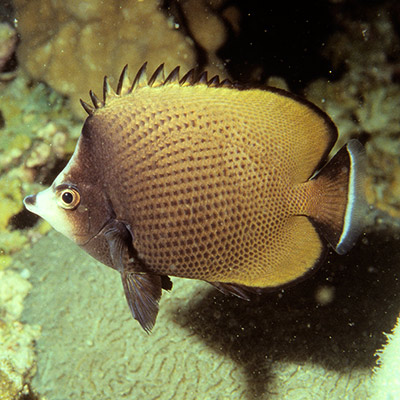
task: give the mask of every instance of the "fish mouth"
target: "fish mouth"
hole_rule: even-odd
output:
[[[37,213],[36,194],[32,194],[30,195],[25,197],[23,201],[21,202],[23,202],[26,209],[33,214],[40,215]]]
[[[24,205],[29,211],[34,212],[33,210],[36,205],[36,193],[35,195],[31,195],[27,196],[23,199],[23,203]]]

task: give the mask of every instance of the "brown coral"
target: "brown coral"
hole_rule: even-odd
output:
[[[118,76],[123,66],[128,63],[132,71],[138,69],[144,61],[148,61],[150,70],[164,62],[169,70],[179,64],[184,70],[193,67],[195,62],[193,45],[171,24],[160,10],[158,1],[154,0],[121,2],[117,0],[112,0],[105,2],[98,0],[90,1],[73,0],[66,2],[58,0],[15,0],[19,30],[22,38],[18,53],[21,64],[33,78],[45,81],[58,91],[71,97],[73,106],[79,115],[83,115],[78,101],[78,97],[85,97],[89,89],[101,92],[102,77],[106,74],[113,78]]]

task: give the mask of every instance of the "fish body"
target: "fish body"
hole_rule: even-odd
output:
[[[71,160],[49,188],[24,200],[27,209],[46,219],[58,230],[74,241],[95,258],[120,272],[129,306],[133,315],[148,332],[155,323],[161,291],[172,287],[168,275],[208,281],[222,291],[248,299],[248,291],[284,285],[299,279],[316,266],[326,251],[326,241],[341,255],[350,249],[360,233],[365,206],[362,191],[364,150],[358,141],[352,140],[327,163],[329,154],[337,138],[337,128],[326,114],[308,101],[278,89],[244,89],[215,78],[208,80],[204,73],[195,79],[192,71],[180,80],[176,68],[166,79],[161,66],[148,81],[144,66],[131,83],[124,69],[115,93],[105,79],[103,100],[99,100],[91,91],[93,106],[82,102],[88,116]]]

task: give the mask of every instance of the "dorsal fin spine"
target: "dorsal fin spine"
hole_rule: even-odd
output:
[[[185,74],[179,82],[180,86],[190,86],[194,84],[195,82],[195,76],[194,69],[191,69]]]
[[[213,77],[207,82],[209,83],[207,83],[209,87],[216,87],[220,86],[219,76],[217,75]]]
[[[95,109],[95,108],[90,105],[81,99],[80,98],[80,102],[85,111],[89,114],[87,115],[92,115],[94,113]]]
[[[131,89],[131,83],[130,81],[127,73],[128,65],[125,65],[120,76],[120,77],[117,88],[116,94],[120,96],[129,93]]]
[[[148,86],[152,87],[156,87],[161,86],[163,85],[165,81],[164,64],[161,64],[155,71],[151,77],[148,82]]]
[[[110,85],[107,76],[104,77],[103,90],[103,103],[106,104],[108,99],[110,99],[110,97],[112,97],[116,96],[116,94]]]
[[[147,62],[145,62],[139,70],[135,77],[135,78],[130,89],[131,92],[141,87],[147,86],[148,83],[147,78],[147,71],[146,73],[147,66]]]
[[[208,76],[207,71],[203,71],[205,72],[202,72],[198,78],[197,82],[200,84],[207,84],[208,82]]]
[[[180,67],[178,66],[174,68],[167,77],[164,82],[164,84],[170,84],[179,83],[179,75]]]
[[[95,94],[91,89],[89,92],[90,97],[95,108],[100,108],[104,106],[104,104]]]
[[[164,64],[159,65],[150,78],[147,78],[147,63],[146,61],[138,71],[132,83],[129,79],[127,71],[129,66],[125,65],[119,79],[116,92],[113,90],[109,83],[107,76],[104,77],[103,88],[103,102],[91,90],[89,93],[94,107],[81,100],[82,106],[89,115],[92,115],[96,109],[104,107],[113,97],[126,95],[142,87],[157,87],[165,85],[170,85],[174,84],[183,87],[197,85],[206,85],[209,87],[234,87],[234,85],[228,78],[220,82],[219,76],[217,75],[208,80],[207,71],[202,72],[201,74],[196,76],[195,69],[190,69],[181,79],[179,76],[180,67],[178,66],[173,69],[165,79],[165,75]]]

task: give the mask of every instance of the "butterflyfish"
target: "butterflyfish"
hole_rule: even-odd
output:
[[[155,323],[162,291],[173,288],[169,276],[196,279],[207,281],[223,292],[249,300],[249,293],[264,288],[282,287],[303,277],[318,265],[329,247],[342,255],[352,247],[362,230],[365,206],[363,188],[365,150],[358,140],[352,139],[329,160],[329,154],[337,139],[337,129],[327,114],[310,102],[286,91],[274,88],[250,88],[191,71],[180,79],[178,66],[166,78],[162,64],[148,80],[145,63],[131,82],[125,66],[115,92],[105,77],[102,100],[90,91],[91,103],[81,102],[88,115],[71,159],[49,188],[23,199],[27,209],[45,219],[57,230],[72,240],[96,259],[120,273],[125,294],[133,316],[148,333]]]

